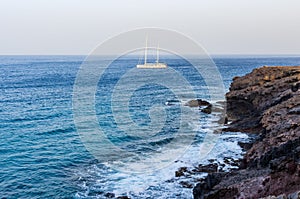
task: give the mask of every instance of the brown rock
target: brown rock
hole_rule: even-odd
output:
[[[210,103],[204,100],[198,99],[194,100],[192,100],[188,101],[185,105],[191,107],[195,107],[206,106],[210,105]]]
[[[243,160],[241,169],[237,171],[232,171],[219,177],[217,181],[209,182],[218,173],[213,173],[206,179],[198,184],[194,189],[194,198],[260,198],[270,196],[289,197],[293,194],[292,198],[298,197],[300,180],[300,83],[300,66],[293,67],[264,67],[256,69],[243,77],[236,77],[232,83],[230,88],[230,92],[226,94],[227,104],[227,112],[228,118],[231,122],[227,130],[256,133],[260,136],[253,144],[247,145],[241,144],[247,151]],[[231,159],[226,159],[229,164]]]
[[[213,164],[204,165],[200,164],[195,169],[196,172],[201,172],[210,173],[217,172],[218,170],[218,165],[217,163],[213,163]]]

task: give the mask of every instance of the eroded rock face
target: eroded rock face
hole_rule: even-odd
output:
[[[230,90],[226,95],[227,103],[227,113],[229,120],[234,121],[230,128],[235,128],[240,131],[241,130],[248,132],[256,132],[261,129],[261,119],[265,111],[270,108],[280,104],[292,98],[299,98],[299,91],[293,92],[291,88],[294,84],[300,82],[300,67],[262,67],[254,70],[249,74],[242,77],[236,77],[231,85]],[[289,101],[285,104],[288,105]]]
[[[208,187],[200,183],[194,189],[194,198],[256,198],[272,196],[287,195],[297,193],[300,189],[300,88],[300,66],[296,67],[263,67],[255,70],[243,77],[235,77],[229,91],[226,95],[227,101],[227,114],[228,118],[232,123],[228,126],[228,130],[255,133],[259,135],[259,139],[249,146],[241,165],[240,170],[232,172],[223,176],[215,186]]]
[[[253,166],[254,163],[258,163],[257,167],[266,167],[268,163],[260,160],[263,156],[266,159],[267,154],[272,154],[272,151],[278,151],[277,148],[287,143],[300,137],[300,115],[298,114],[300,110],[300,90],[295,91],[291,88],[300,83],[300,67],[263,67],[255,70],[243,77],[236,78],[231,85],[230,92],[226,94],[227,102],[227,113],[229,120],[232,120],[231,128],[235,128],[239,131],[244,131],[254,133],[261,133],[261,140],[255,143],[247,153],[246,157],[246,161]]]

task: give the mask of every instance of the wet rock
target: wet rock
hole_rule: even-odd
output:
[[[228,123],[228,117],[226,115],[224,118],[224,124],[227,125]]]
[[[173,179],[169,179],[164,182],[168,183],[174,183],[175,181],[175,179],[171,178]]]
[[[200,99],[195,99],[197,100],[192,100],[188,101],[185,105],[190,107],[194,107],[207,106],[211,104],[207,101]]]
[[[212,110],[212,106],[210,103],[209,105],[201,110],[201,112],[208,114],[211,114]]]
[[[188,170],[187,167],[181,167],[181,169],[180,167],[178,171],[175,171],[175,177],[180,177],[185,175]]]
[[[292,83],[291,89],[293,92],[297,92],[300,87],[300,83],[298,82],[293,84]]]
[[[114,198],[115,196],[115,194],[113,193],[107,192],[109,193],[105,193],[104,196],[107,198]]]
[[[290,199],[300,199],[300,191],[297,191],[297,192],[290,194],[289,194],[287,198]]]
[[[236,160],[230,157],[225,157],[224,159],[224,163],[232,166],[237,166],[235,167],[239,166],[240,160]]]
[[[211,164],[205,165],[199,164],[198,167],[195,168],[194,171],[199,172],[211,173],[219,171],[218,170],[218,164],[216,163]]]
[[[253,143],[249,143],[243,142],[238,141],[238,144],[242,149],[247,150],[248,150],[252,147]]]
[[[131,199],[127,196],[118,196],[117,199]]]
[[[295,107],[288,111],[288,114],[299,114],[300,116],[300,106],[296,107]]]
[[[182,181],[179,183],[183,186],[181,187],[188,188],[193,188],[193,185],[190,183],[186,181]]]

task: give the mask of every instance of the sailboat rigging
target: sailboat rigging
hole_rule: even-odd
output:
[[[147,48],[148,42],[146,37],[146,45],[144,53],[144,64],[137,64],[136,67],[139,68],[147,68],[154,69],[167,68],[167,64],[165,63],[160,63],[159,60],[159,46],[157,47],[156,52],[156,59],[155,63],[147,63],[147,52],[148,46]]]

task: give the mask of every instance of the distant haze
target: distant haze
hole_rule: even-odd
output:
[[[108,0],[25,0],[0,0],[0,54],[53,54],[57,55],[80,54],[85,55],[90,53],[98,44],[115,35],[125,31],[143,27],[160,27],[175,30],[187,35],[198,42],[211,54],[300,54],[300,1],[296,0],[196,0]]]

